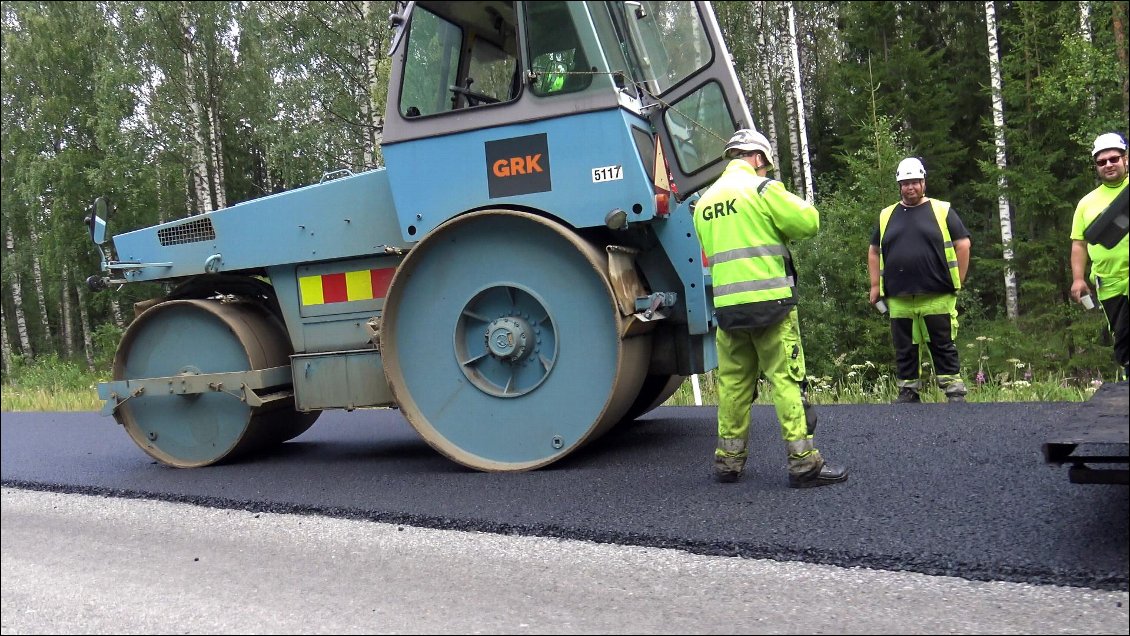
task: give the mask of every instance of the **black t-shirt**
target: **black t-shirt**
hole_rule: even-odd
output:
[[[943,246],[941,232],[936,220],[930,200],[910,208],[898,203],[889,220],[883,238],[882,247],[884,293],[888,296],[903,296],[917,294],[955,292]],[[971,235],[951,206],[946,218],[947,227],[952,241],[967,238]],[[870,245],[879,246],[879,228],[876,223]]]

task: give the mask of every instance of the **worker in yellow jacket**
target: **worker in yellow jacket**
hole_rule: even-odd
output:
[[[813,205],[786,190],[781,182],[767,178],[772,152],[766,137],[753,129],[739,129],[725,146],[724,155],[730,161],[719,179],[701,196],[694,208],[694,225],[711,271],[713,301],[717,323],[716,342],[719,364],[716,375],[719,396],[718,437],[714,460],[714,475],[719,482],[735,482],[741,475],[747,458],[751,408],[761,373],[772,385],[776,412],[787,449],[789,486],[798,489],[846,481],[848,470],[828,464],[812,443],[816,417],[806,406],[806,371],[798,323],[796,275],[787,242],[814,236],[819,228],[819,213]]]
[[[1089,244],[1083,236],[1086,230],[1128,186],[1127,141],[1117,133],[1104,133],[1095,138],[1092,155],[1100,184],[1080,200],[1074,214],[1071,232],[1071,261],[1072,277],[1071,296],[1077,302],[1086,303],[1090,296],[1087,278],[1088,263],[1090,267],[1090,279],[1105,314],[1113,341],[1113,357],[1126,376],[1130,376],[1130,305],[1128,293],[1128,279],[1130,275],[1130,236],[1125,235],[1111,249],[1099,244]]]

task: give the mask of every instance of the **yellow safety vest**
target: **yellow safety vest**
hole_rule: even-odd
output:
[[[931,206],[940,229],[943,241],[943,247],[947,265],[955,291],[961,288],[957,257],[946,221],[951,203],[935,199],[929,199]],[[879,241],[880,295],[885,296],[884,272],[885,268],[882,247],[882,243],[886,228],[893,213],[899,203],[895,203],[880,212],[879,229],[880,234]]]

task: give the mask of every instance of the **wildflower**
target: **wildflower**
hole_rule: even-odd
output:
[[[985,373],[979,369],[975,377],[975,381],[978,386],[981,386],[985,383],[986,379]]]
[[[1031,369],[1026,369],[1025,373],[1024,374],[1024,379],[1027,381],[1031,381],[1033,376]]]
[[[848,373],[846,377],[851,378],[852,378],[858,375],[856,371],[853,370]]]
[[[980,341],[982,342],[987,340],[987,337],[985,336],[979,336],[975,338],[977,339],[975,340]]]

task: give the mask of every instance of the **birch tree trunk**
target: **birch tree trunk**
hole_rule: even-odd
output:
[[[182,168],[184,183],[189,186],[185,191],[185,210],[188,215],[192,215],[197,214],[197,207],[194,202],[197,190],[197,186],[193,172],[187,165]]]
[[[29,359],[33,357],[33,351],[28,331],[26,319],[23,309],[22,291],[17,268],[9,267],[9,273],[14,312],[18,336],[22,355]],[[14,253],[14,238],[10,225],[6,230],[6,248],[9,253]]]
[[[40,237],[35,227],[34,218],[29,225],[29,232],[31,245],[32,271],[34,285],[39,313],[42,332],[45,338],[44,342],[48,343],[48,349],[52,348],[50,344],[53,340],[47,309],[45,294],[46,287],[44,283],[40,258],[42,251],[40,244]],[[50,209],[46,212],[50,217]]]
[[[789,2],[787,6],[791,48],[794,89],[794,97],[797,113],[797,136],[799,140],[799,158],[802,165],[805,197],[810,203],[814,201],[814,188],[812,182],[811,159],[808,146],[806,122],[799,57],[800,44],[797,33],[794,2]],[[798,162],[794,161],[794,165]]]
[[[71,276],[69,263],[64,262],[62,265],[62,283],[61,302],[63,317],[61,323],[64,334],[63,338],[66,355],[68,359],[72,359],[74,355],[74,332],[72,318],[73,310],[71,306],[70,285]]]
[[[110,305],[113,319],[116,326],[121,329],[124,329],[125,325],[120,306],[120,303],[116,296],[110,298]]]
[[[761,91],[764,100],[767,120],[764,130],[768,137],[773,156],[769,158],[778,170],[778,178],[780,178],[780,165],[777,135],[777,120],[774,97],[769,72],[769,61],[770,51],[766,44],[765,33],[767,22],[765,14],[765,3],[755,3],[758,19],[758,51],[757,60],[758,72],[761,78]]]
[[[993,118],[995,135],[996,161],[998,172],[998,208],[1005,265],[1006,312],[1009,319],[1015,321],[1018,316],[1018,297],[1016,276],[1012,268],[1013,253],[1012,244],[1012,224],[1009,201],[1007,195],[1007,180],[1004,172],[1007,166],[1001,75],[994,2],[990,0],[985,1],[985,10],[991,81]]]
[[[1080,0],[1079,3],[1080,14],[1079,19],[1079,27],[1080,33],[1083,38],[1088,44],[1092,44],[1092,35],[1090,11],[1090,4],[1089,0]],[[1087,93],[1088,117],[1094,117],[1097,112],[1097,97],[1094,92],[1088,87]]]
[[[78,284],[76,290],[80,319],[80,325],[83,341],[84,351],[88,369],[95,372],[95,363],[92,331],[83,290],[83,284]],[[69,280],[66,286],[69,287]]]
[[[792,191],[799,194],[803,191],[803,181],[800,160],[800,144],[796,127],[797,119],[795,98],[795,88],[791,85],[795,79],[792,73],[787,73],[784,88],[786,94],[784,101],[786,109],[786,127],[789,138],[790,153],[792,168]],[[783,46],[780,55],[786,59],[781,60],[780,68],[784,68],[792,54],[795,44],[792,40],[791,33],[787,24],[789,20],[785,17],[786,26],[781,30]],[[777,177],[783,180],[783,175],[779,172]]]
[[[212,192],[216,205],[216,209],[221,209],[227,207],[226,196],[226,185],[224,175],[224,166],[221,135],[219,122],[218,107],[218,94],[213,93],[207,111],[210,130],[210,147],[212,162]]]
[[[366,94],[360,97],[361,113],[364,120],[364,159],[366,168],[371,168],[377,165],[376,150],[379,144],[378,133],[382,128],[380,120],[380,107],[374,98],[374,91],[377,78],[377,44],[371,35],[364,39],[362,55],[365,71],[363,75],[363,84]],[[363,23],[367,25],[371,23],[372,14],[374,9],[372,0],[365,0],[362,4],[362,11]]]
[[[209,191],[208,172],[207,166],[208,148],[205,132],[205,116],[204,109],[196,96],[193,67],[195,62],[193,53],[195,42],[192,28],[188,21],[188,17],[182,6],[180,14],[181,23],[185,95],[191,115],[190,125],[193,133],[193,141],[190,145],[190,159],[189,176],[196,205],[190,206],[189,214],[212,211],[214,207]]]
[[[7,321],[6,314],[3,309],[3,303],[0,301],[0,360],[2,360],[4,370],[10,371],[12,367],[12,354],[8,340],[7,327]]]

